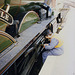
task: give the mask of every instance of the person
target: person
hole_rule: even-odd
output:
[[[63,46],[63,42],[59,36],[58,38],[58,34],[55,33],[53,36],[52,33],[49,29],[45,31],[47,32],[45,34],[47,35],[44,37],[50,41],[50,43],[45,43],[43,46],[45,50],[42,54],[43,62],[44,63],[48,55],[49,56],[53,56],[51,55],[57,56],[62,55],[64,53]]]

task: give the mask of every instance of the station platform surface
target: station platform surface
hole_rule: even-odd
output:
[[[40,75],[75,75],[75,8],[71,7],[70,8],[69,12],[68,12],[66,17],[66,21],[63,22],[65,23],[62,23],[64,27],[61,31],[60,30],[59,36],[61,36],[64,42],[64,54],[60,56],[48,56],[39,74]]]

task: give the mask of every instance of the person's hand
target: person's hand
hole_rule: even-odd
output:
[[[48,39],[48,36],[46,36],[44,37]]]
[[[51,39],[51,36],[49,35],[48,36],[44,36],[46,37],[44,38]]]
[[[44,44],[43,47],[46,48],[44,47],[48,45],[49,44]]]

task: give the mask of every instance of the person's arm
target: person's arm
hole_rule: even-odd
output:
[[[54,48],[59,42],[57,39],[53,38],[52,37],[51,42],[50,44],[45,44],[44,46],[46,50],[49,50]]]

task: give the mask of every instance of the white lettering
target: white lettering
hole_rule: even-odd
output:
[[[8,21],[9,19],[9,15],[4,12],[0,11],[0,17],[1,17]]]

